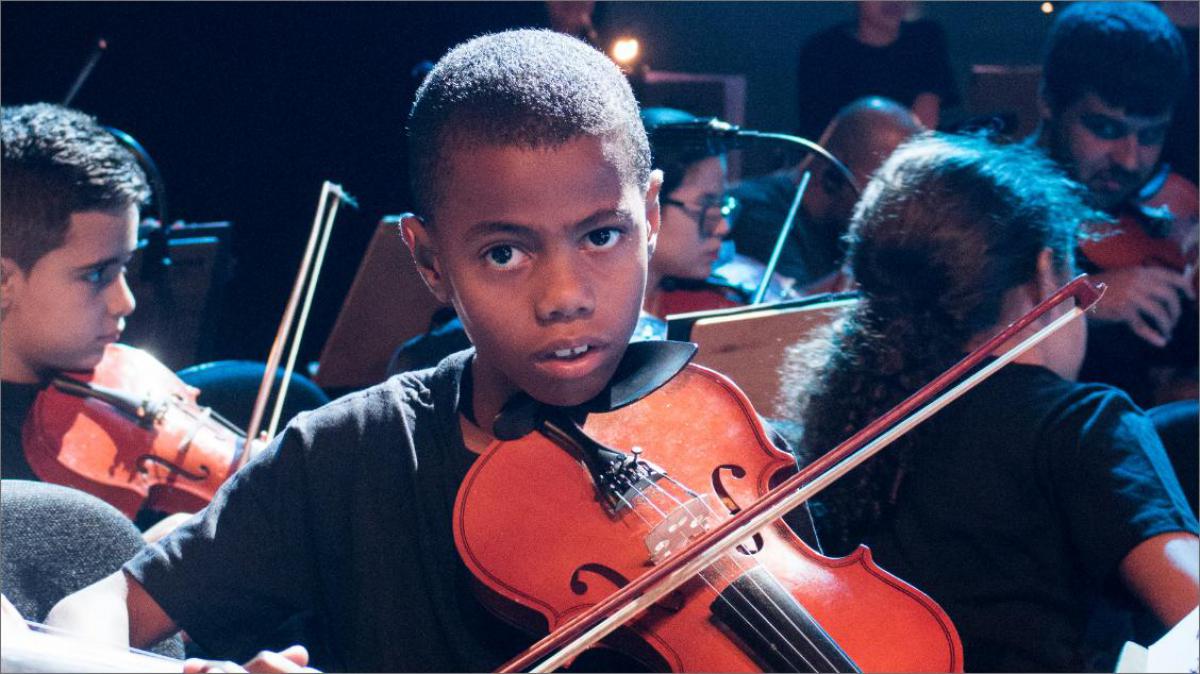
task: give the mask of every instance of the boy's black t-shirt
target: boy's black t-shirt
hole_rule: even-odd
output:
[[[1151,422],[1121,391],[1106,386],[1065,381],[1042,367],[1012,364],[930,419],[916,436],[911,468],[904,475],[893,509],[866,541],[878,563],[929,594],[946,610],[962,636],[966,671],[1080,671],[1085,657],[1083,641],[1089,603],[1104,586],[1118,583],[1118,564],[1137,544],[1157,534],[1198,529]]]
[[[125,568],[193,639],[212,653],[232,657],[259,649],[275,627],[294,613],[311,611],[320,617],[325,650],[338,662],[314,663],[325,668],[358,671],[486,671],[520,650],[515,632],[491,616],[473,597],[473,588],[455,549],[450,523],[457,487],[474,457],[463,444],[458,417],[459,380],[471,352],[451,355],[434,370],[407,373],[298,417],[263,454],[229,480],[201,516],[129,562]]]
[[[43,387],[38,384],[23,384],[8,382],[0,382],[0,439],[0,475],[5,479],[13,479],[39,481],[29,464],[24,453],[22,434],[24,423],[37,396]]]
[[[297,418],[263,454],[236,474],[220,491],[205,512],[129,562],[125,568],[196,642],[221,658],[254,653],[280,621],[295,613],[313,612],[324,629],[321,649],[337,661],[314,663],[323,668],[357,671],[490,671],[533,642],[489,614],[476,598],[473,580],[459,558],[452,536],[452,509],[458,486],[474,459],[463,443],[459,419],[460,382],[473,351],[450,355],[436,369],[405,373]]]

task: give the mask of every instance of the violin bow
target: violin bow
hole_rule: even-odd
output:
[[[1084,275],[1080,275],[896,406],[734,516],[694,540],[693,544],[580,614],[501,667],[500,672],[524,671],[543,672],[558,668],[692,578],[753,533],[814,496],[849,471],[858,466],[1015,359],[1094,306],[1104,292],[1105,284],[1094,284]],[[1069,299],[1074,299],[1077,305],[947,391],[949,387],[1042,316]]]
[[[298,353],[301,337],[304,331],[334,222],[340,203],[344,202],[354,208],[358,209],[358,202],[338,184],[324,181],[306,247],[290,296],[271,348],[246,432],[247,449],[242,453],[244,465],[256,452],[252,447],[257,442],[265,442],[275,435],[281,415],[283,404]],[[260,438],[259,433],[279,362],[290,331],[291,342],[286,366],[269,424]],[[304,291],[303,306],[300,306],[302,287]],[[300,316],[296,322],[296,310],[300,307]],[[296,323],[295,331],[291,332],[292,324]]]

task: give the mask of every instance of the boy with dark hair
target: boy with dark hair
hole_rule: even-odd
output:
[[[1092,341],[1082,377],[1120,385],[1145,406],[1154,402],[1147,370],[1151,364],[1195,367],[1195,287],[1187,273],[1188,257],[1195,263],[1196,187],[1159,167],[1164,139],[1189,70],[1185,47],[1177,30],[1158,9],[1146,3],[1087,3],[1072,4],[1054,21],[1045,49],[1041,98],[1043,122],[1038,141],[1074,180],[1086,187],[1092,204],[1121,219],[1120,230],[1128,236],[1082,243],[1082,265],[1109,285],[1110,290],[1094,315],[1105,324]],[[1180,194],[1163,218],[1146,218],[1144,205],[1163,205],[1156,199],[1170,191]],[[1159,253],[1141,258],[1122,248],[1135,240],[1144,239]]]
[[[521,390],[542,403],[565,406],[590,400],[609,383],[638,318],[650,252],[659,226],[658,195],[661,175],[650,170],[648,146],[631,90],[618,69],[602,54],[569,37],[543,31],[515,31],[477,38],[454,49],[438,63],[418,92],[410,119],[412,181],[419,213],[403,220],[403,235],[433,293],[454,306],[476,348],[446,358],[437,368],[398,376],[295,420],[267,451],[228,481],[205,512],[108,578],[63,601],[48,621],[113,642],[142,645],[180,628],[213,653],[245,653],[289,615],[309,610],[318,616],[333,668],[363,671],[491,669],[528,642],[497,621],[474,597],[473,582],[455,550],[450,513],[459,483],[478,452],[490,442],[493,418],[510,396]],[[252,666],[286,668],[306,663],[307,655],[300,649],[262,656]]]
[[[136,248],[139,208],[149,196],[146,178],[133,155],[89,115],[48,103],[5,108],[0,114],[0,142],[3,154],[0,164],[0,347],[0,377],[3,381],[3,446],[1,474],[6,478],[36,479],[21,450],[21,430],[30,407],[45,379],[58,370],[87,371],[99,363],[106,345],[117,341],[135,302],[125,279],[125,266]]]

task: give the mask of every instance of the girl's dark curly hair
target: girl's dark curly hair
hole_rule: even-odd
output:
[[[848,261],[861,293],[861,301],[819,338],[793,348],[784,372],[791,396],[798,401],[802,457],[810,460],[826,452],[889,409],[962,357],[971,338],[999,321],[1005,292],[1035,279],[1040,251],[1051,249],[1056,265],[1066,273],[1073,270],[1078,225],[1100,217],[1082,203],[1082,191],[1036,149],[1018,145],[998,146],[981,137],[926,134],[901,146],[873,177],[857,207],[848,234]],[[830,488],[819,498],[823,541],[832,552],[847,553],[884,514],[907,467],[914,441],[905,438]]]

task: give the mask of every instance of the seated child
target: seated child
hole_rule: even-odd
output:
[[[967,671],[1079,671],[1086,659],[1084,640],[1090,597],[1119,584],[1170,627],[1200,603],[1198,529],[1150,420],[1123,392],[1107,385],[1075,383],[1084,352],[1086,329],[1076,319],[819,496],[818,530],[828,551],[840,555],[865,542],[879,563],[929,593],[947,612],[961,633]],[[1079,189],[1034,149],[1016,146],[995,147],[983,139],[934,135],[903,144],[871,179],[852,221],[848,259],[862,297],[829,338],[796,349],[794,382],[803,429],[802,453],[814,458],[896,404],[1072,278],[1077,227],[1095,216],[1080,200]]]
[[[625,350],[641,309],[648,260],[659,226],[660,174],[651,171],[648,145],[629,84],[611,60],[577,40],[546,31],[514,31],[476,38],[452,50],[437,64],[419,90],[409,119],[410,175],[418,214],[404,219],[403,234],[430,289],[455,309],[475,349],[447,357],[437,368],[404,374],[299,417],[260,456],[229,481],[202,514],[104,580],[64,600],[48,620],[114,643],[141,645],[180,628],[212,653],[237,654],[259,646],[272,628],[296,612],[313,611],[332,660],[323,666],[360,671],[481,671],[494,668],[531,641],[508,628],[481,605],[453,541],[451,510],[460,481],[490,437],[494,417],[511,395],[521,391],[546,404],[566,406],[588,401],[606,386]],[[308,659],[300,649],[262,656],[254,666],[295,667]]]

